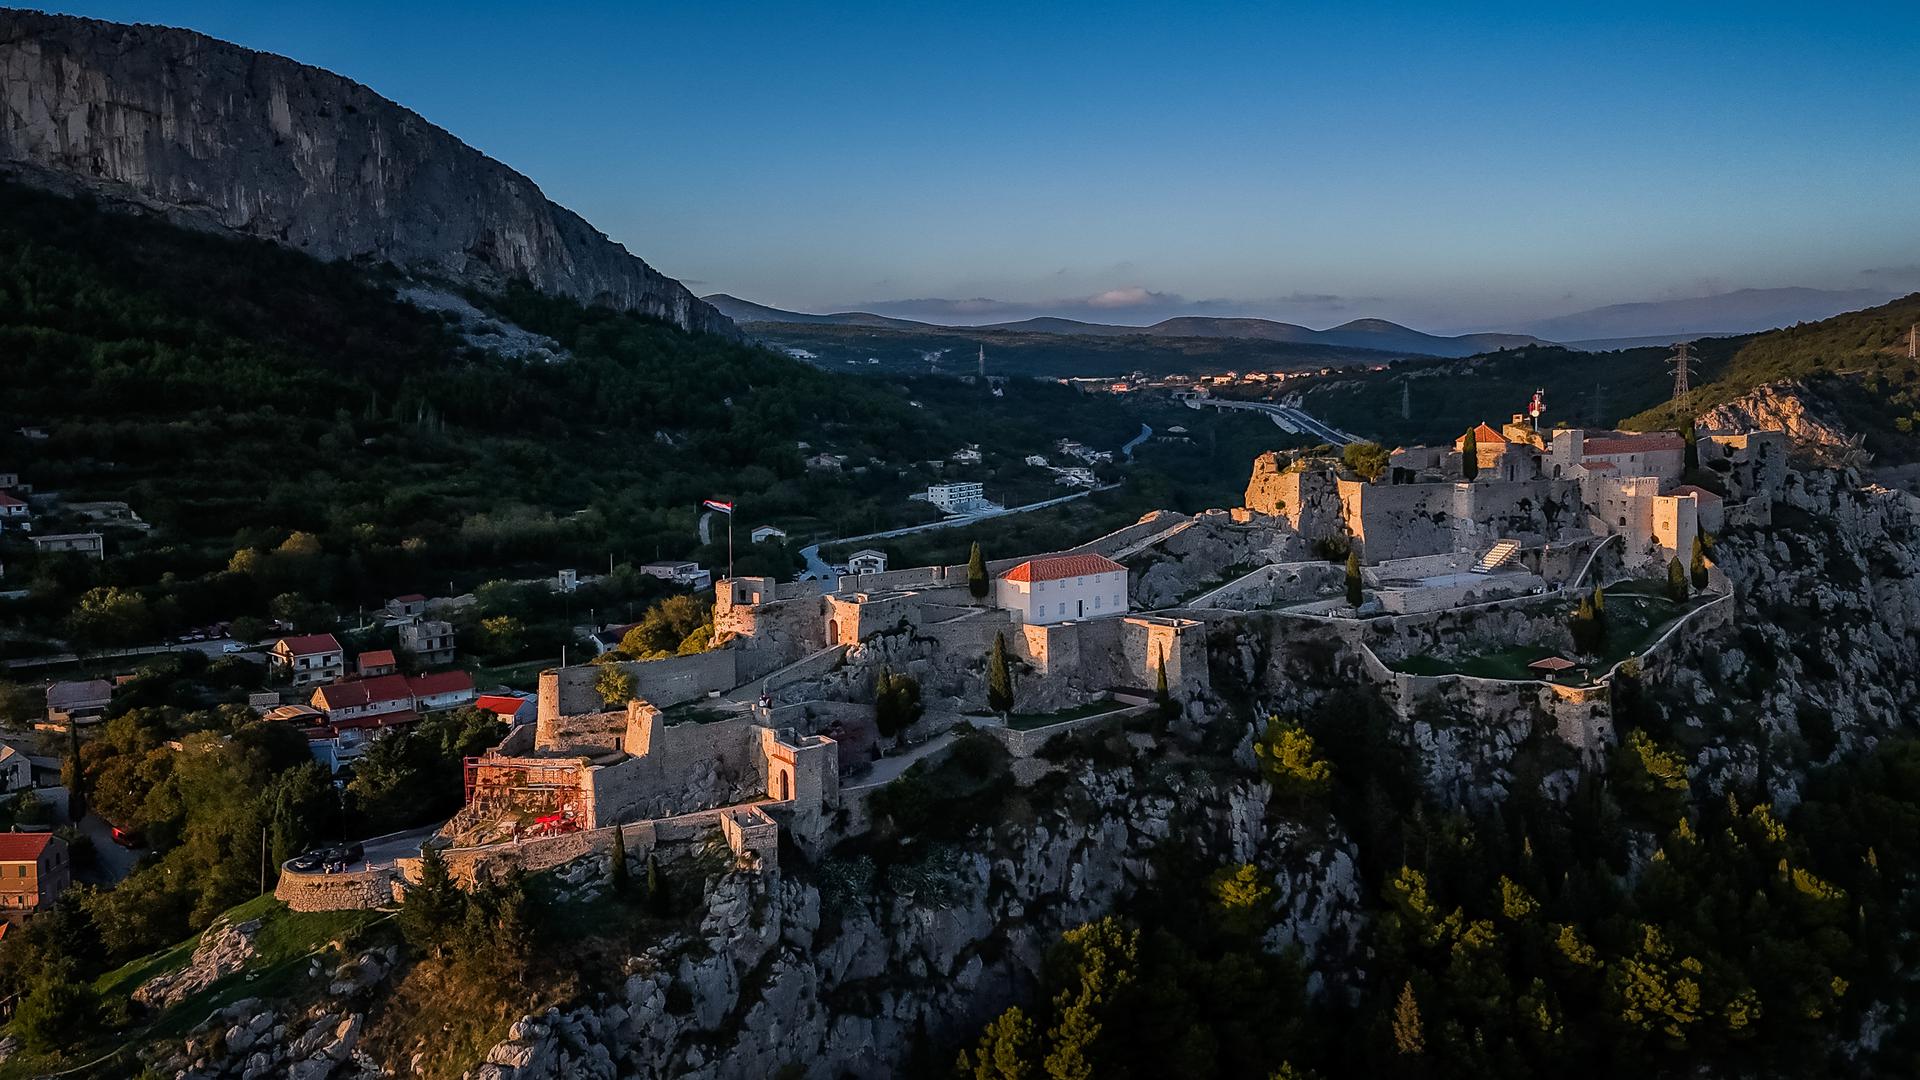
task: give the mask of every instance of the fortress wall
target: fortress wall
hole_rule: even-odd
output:
[[[1361,480],[1338,479],[1334,480],[1343,518],[1363,562],[1373,565],[1386,560],[1436,554],[1453,550],[1454,484],[1448,483],[1402,484],[1368,484]]]
[[[716,649],[701,653],[646,661],[622,661],[617,665],[635,678],[635,696],[663,708],[702,697],[711,691],[726,691],[738,685],[738,651],[731,649]],[[594,685],[603,665],[576,665],[542,672],[539,679],[538,718],[544,724],[563,716],[600,711],[606,706]]]
[[[392,866],[383,868],[336,873],[302,872],[283,869],[273,895],[294,911],[303,912],[346,910],[368,910],[390,906],[401,897],[400,874]]]

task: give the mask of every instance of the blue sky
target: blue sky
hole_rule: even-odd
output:
[[[982,322],[1048,312],[1141,323],[1179,311],[1267,315],[1321,326],[1373,314],[1440,330],[1505,325],[1613,302],[1698,295],[1745,287],[1920,289],[1920,63],[1910,55],[1912,5],[1243,4],[659,4],[331,3],[147,2],[52,3],[71,14],[180,25],[331,69],[366,83],[524,173],[642,257],[695,288],[808,311],[862,307]]]

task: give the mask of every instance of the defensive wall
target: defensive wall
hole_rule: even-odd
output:
[[[1304,561],[1273,564],[1259,568],[1203,594],[1182,606],[1197,609],[1215,608],[1244,609],[1277,608],[1310,601],[1344,590],[1345,571],[1343,566],[1321,560]]]
[[[664,708],[732,689],[742,683],[738,664],[740,652],[730,649],[713,649],[705,652],[647,661],[622,661],[612,664],[634,677],[634,696]],[[603,710],[606,706],[594,684],[606,665],[588,664],[542,671],[538,681],[537,723],[547,726],[560,717]]]
[[[274,896],[296,912],[344,910],[366,910],[385,907],[397,902],[403,895],[398,873],[391,866],[338,873],[300,872],[283,867]]]

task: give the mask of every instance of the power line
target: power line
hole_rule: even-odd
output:
[[[1694,358],[1691,353],[1692,344],[1685,342],[1674,344],[1675,353],[1669,361],[1673,368],[1673,398],[1677,403],[1690,392],[1690,378],[1694,364]]]

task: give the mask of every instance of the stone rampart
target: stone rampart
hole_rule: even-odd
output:
[[[275,892],[276,897],[294,911],[368,910],[390,906],[401,897],[399,874],[392,866],[336,873],[301,872],[283,868]]]
[[[618,662],[617,666],[634,677],[634,696],[663,708],[700,698],[714,691],[727,691],[741,684],[738,675],[738,651],[730,649],[716,649],[705,652],[655,660]],[[594,686],[603,666],[592,664],[545,670],[539,677],[538,722],[545,726],[563,716],[603,711],[607,706]]]

